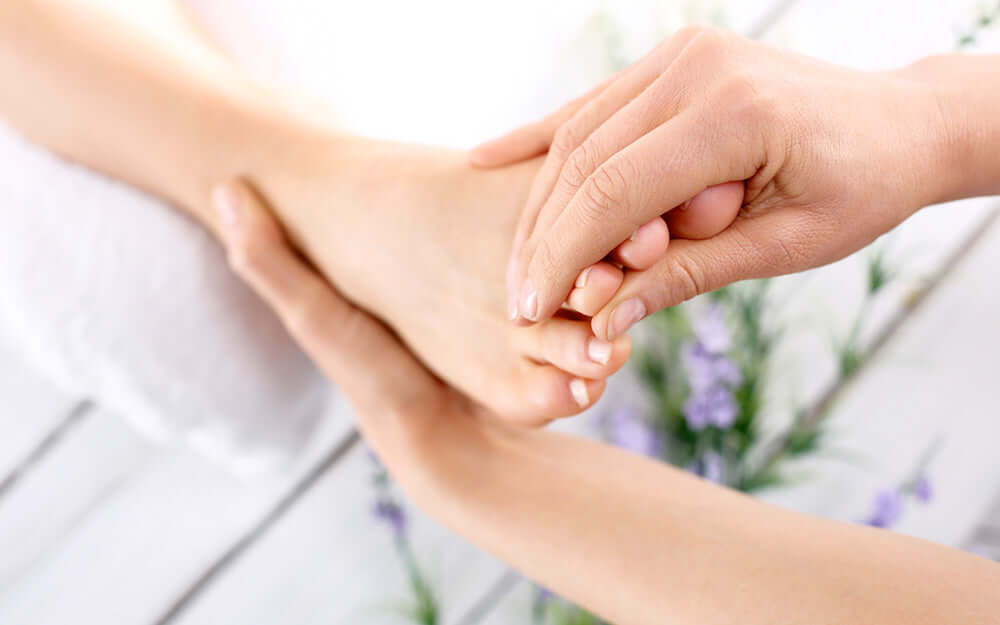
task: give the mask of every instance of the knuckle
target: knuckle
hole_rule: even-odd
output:
[[[550,154],[558,159],[567,160],[580,144],[582,140],[581,133],[573,122],[571,121],[563,124],[555,131],[550,149]]]
[[[705,25],[701,24],[691,24],[683,27],[676,31],[672,38],[676,40],[685,41],[690,41],[701,34],[709,28]]]
[[[666,267],[665,280],[661,283],[666,285],[664,293],[664,301],[659,303],[658,308],[676,305],[693,298],[705,292],[707,288],[707,279],[703,270],[697,263],[687,256],[679,255],[671,258]]]
[[[734,71],[720,83],[715,95],[718,102],[728,103],[728,117],[731,123],[743,126],[756,127],[766,124],[770,121],[775,112],[777,103],[759,85],[756,79],[750,72],[741,69]]]
[[[593,149],[585,142],[571,152],[564,166],[562,173],[562,178],[565,185],[572,189],[578,188],[584,184],[587,179],[594,170],[595,164],[593,161]]]
[[[728,48],[732,35],[730,32],[718,27],[712,26],[701,26],[694,32],[689,44],[690,51],[694,54],[700,57],[704,57],[713,58],[717,57]]]
[[[532,268],[535,276],[543,281],[543,284],[549,284],[556,277],[558,264],[556,252],[547,238],[539,242],[534,251],[532,263]]]
[[[609,162],[595,171],[584,186],[582,192],[585,199],[584,209],[585,213],[584,218],[590,219],[592,223],[602,223],[613,217],[619,217],[624,205],[623,200],[625,192],[629,183],[629,173],[630,167],[618,162]]]

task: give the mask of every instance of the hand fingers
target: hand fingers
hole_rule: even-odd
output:
[[[438,383],[399,343],[385,327],[346,301],[292,249],[276,221],[254,192],[244,182],[232,181],[218,187],[213,191],[213,202],[231,266],[266,302],[277,314],[293,338],[349,397],[362,412],[412,406],[412,402],[432,398],[439,389]]]
[[[664,256],[670,237],[686,239],[705,239],[716,235],[730,225],[737,217],[742,206],[745,188],[742,181],[711,186],[683,204],[666,214],[666,228],[661,217],[655,218],[635,231],[628,240],[619,245],[611,254],[612,258],[630,270],[643,270],[649,268]]]
[[[603,258],[641,225],[714,184],[750,178],[764,160],[763,147],[721,124],[708,123],[693,109],[657,128],[610,158],[587,179],[547,232],[539,234],[537,244],[525,263],[526,276],[519,289],[519,309],[522,316],[533,321],[547,319],[565,299],[580,270]]]
[[[589,160],[596,154],[581,152],[581,146],[600,127],[624,108],[629,110],[635,107],[635,100],[649,85],[656,80],[697,33],[686,29],[622,72],[621,76],[584,106],[556,132],[548,155],[533,184],[515,235],[511,260],[508,270],[508,311],[513,318],[517,318],[518,288],[524,278],[526,242],[532,232],[544,231],[559,214],[554,205],[564,206],[575,191],[575,185],[569,184],[557,185],[566,176],[581,176],[580,183],[590,172]],[[608,156],[623,147],[642,134],[652,122],[635,124],[633,118],[623,125],[630,130],[606,147]],[[572,157],[581,163],[568,163]],[[651,115],[648,110],[643,119]]]
[[[543,154],[548,150],[557,129],[592,99],[603,91],[616,77],[613,77],[602,82],[583,95],[571,101],[553,113],[541,120],[518,128],[502,136],[484,143],[470,150],[468,155],[470,164],[475,167],[488,168],[498,167],[529,159]]]
[[[592,329],[597,337],[612,340],[622,334],[638,321],[658,310],[679,304],[697,295],[711,291],[740,280],[769,277],[806,269],[837,258],[836,253],[820,253],[823,239],[829,239],[837,226],[809,217],[796,217],[785,211],[739,219],[728,228],[712,238],[698,241],[674,240],[664,258],[647,271],[628,273],[618,293],[592,318]]]

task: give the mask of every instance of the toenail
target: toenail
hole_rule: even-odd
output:
[[[586,284],[587,278],[593,266],[588,267],[581,272],[576,280],[575,285],[576,288],[583,288]]]
[[[590,403],[589,393],[587,389],[586,383],[583,379],[576,378],[571,381],[569,386],[572,395],[577,404],[582,408],[587,407]]]
[[[611,316],[609,339],[612,339],[624,333],[636,323],[646,316],[646,308],[641,299],[636,297],[627,300],[617,306]]]
[[[600,339],[596,337],[589,338],[587,346],[587,352],[590,359],[597,364],[606,365],[610,358],[613,347],[612,343]]]
[[[522,284],[520,301],[521,303],[519,307],[521,315],[526,319],[531,321],[535,321],[537,317],[537,293],[530,278]]]

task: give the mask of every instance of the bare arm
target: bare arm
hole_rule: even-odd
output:
[[[278,228],[247,187],[231,184],[225,194],[229,227],[224,233],[232,264],[276,310],[295,337],[350,397],[363,432],[404,489],[427,512],[552,590],[619,625],[775,625],[927,625],[996,623],[1000,609],[1000,566],[968,554],[890,532],[816,518],[768,505],[619,449],[542,430],[526,431],[501,425],[429,375],[384,328],[344,301],[290,251]]]

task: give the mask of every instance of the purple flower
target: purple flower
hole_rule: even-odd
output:
[[[692,321],[692,328],[698,342],[709,352],[713,354],[722,354],[729,351],[731,346],[731,335],[725,321],[723,310],[719,305],[713,305],[701,316]]]
[[[721,455],[713,451],[708,451],[699,459],[691,463],[687,468],[688,472],[695,474],[713,483],[720,484],[724,482],[725,472],[725,462]]]
[[[407,523],[405,512],[399,504],[389,499],[380,499],[375,505],[373,513],[376,518],[385,522],[391,527],[396,538],[400,538],[405,535]]]
[[[726,354],[731,347],[731,336],[720,307],[714,306],[707,310],[706,314],[692,322],[695,339],[683,347],[681,356],[691,393],[684,405],[684,414],[689,427],[697,431],[709,426],[728,428],[735,420],[738,410],[732,395],[731,389],[742,382],[742,375],[738,366]]]
[[[695,341],[685,345],[682,351],[682,362],[688,377],[688,384],[694,392],[702,391],[720,384],[734,386],[742,383],[742,375],[737,365],[729,358],[723,354],[715,354],[710,352],[700,343]]]
[[[536,586],[536,601],[541,603],[545,603],[556,599],[556,595],[550,590],[546,588],[541,586]]]
[[[879,492],[874,499],[872,515],[864,522],[871,526],[881,528],[889,528],[895,525],[901,518],[903,511],[903,496],[897,489],[887,489]]]
[[[913,496],[919,501],[923,503],[929,503],[932,499],[934,494],[933,487],[929,479],[926,475],[922,475],[917,478],[912,487]]]
[[[710,425],[722,428],[728,428],[735,420],[737,413],[737,407],[730,391],[723,386],[717,386],[701,392],[692,393],[685,402],[683,410],[688,426],[693,430],[698,431]]]
[[[622,407],[606,416],[605,422],[610,442],[631,452],[652,457],[660,457],[662,449],[662,440],[658,433],[630,407]]]

